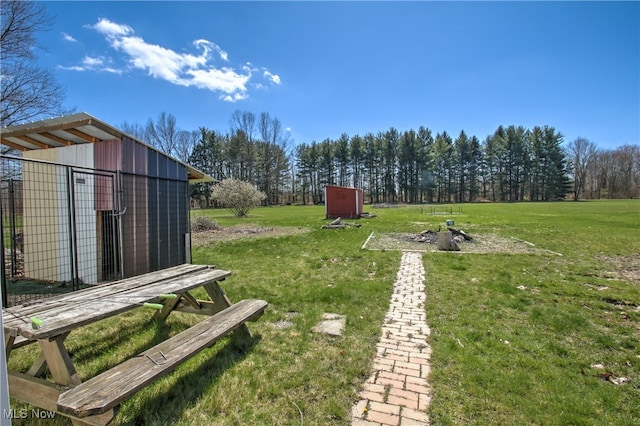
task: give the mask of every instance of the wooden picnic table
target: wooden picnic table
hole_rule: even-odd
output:
[[[3,309],[3,321],[5,336],[5,349],[8,360],[14,348],[37,342],[42,352],[26,374],[9,370],[9,392],[12,397],[44,409],[61,413],[71,418],[74,424],[106,424],[113,418],[120,403],[130,395],[173,369],[181,363],[225,335],[234,332],[248,335],[247,321],[254,321],[263,313],[268,303],[261,300],[244,300],[233,306],[218,284],[232,274],[231,272],[204,265],[186,264],[85,289],[32,303]],[[162,321],[173,311],[177,311],[207,315],[207,319],[131,359],[83,383],[82,384],[72,358],[64,345],[70,333],[87,325],[146,305],[158,309],[152,317]],[[189,291],[203,287],[211,300],[197,300]],[[54,382],[41,378],[47,368]]]

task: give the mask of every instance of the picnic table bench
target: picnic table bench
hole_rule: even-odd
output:
[[[8,359],[13,349],[37,342],[41,350],[41,354],[26,373],[8,371],[10,396],[50,411],[55,411],[71,418],[74,424],[105,425],[114,417],[120,404],[133,394],[174,369],[188,359],[230,333],[251,336],[245,322],[258,320],[268,305],[266,301],[249,298],[232,305],[218,284],[229,276],[230,272],[203,265],[181,265],[43,300],[36,303],[3,309],[3,322],[5,334],[5,350]],[[206,319],[130,359],[82,383],[64,343],[71,332],[84,326],[145,305],[158,309],[152,318],[163,321],[171,312],[177,311],[207,315]],[[203,288],[211,300],[198,300],[188,292],[197,288]],[[47,367],[54,382],[41,378]]]

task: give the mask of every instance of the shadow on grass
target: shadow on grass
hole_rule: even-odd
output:
[[[180,374],[181,365],[176,371],[169,373],[177,376],[173,384],[163,384],[157,382],[141,392],[146,394],[138,397],[139,401],[133,402],[135,415],[131,414],[129,418],[121,420],[123,424],[131,425],[152,424],[174,424],[179,420],[183,412],[204,396],[211,387],[225,372],[244,359],[262,339],[262,335],[249,336],[237,333],[218,341],[216,345],[204,350],[192,358],[206,358],[197,368],[186,373]],[[125,402],[121,415],[127,416],[127,405],[132,405]],[[216,349],[220,344],[225,345]],[[213,355],[210,354],[218,349]]]
[[[70,353],[72,359],[76,365],[81,365],[86,362],[101,358],[107,353],[116,351],[123,354],[125,359],[134,356],[143,351],[168,338],[172,327],[166,324],[153,321],[155,320],[141,318],[132,323],[126,323],[115,326],[111,326],[110,332],[106,334],[102,333],[98,336],[91,338],[83,336],[73,336],[69,339],[67,347]],[[154,327],[153,338],[135,338],[140,335],[149,327]],[[112,362],[105,362],[100,372],[109,369],[120,362],[114,359]]]
[[[171,327],[161,324],[157,324],[148,319],[140,319],[132,323],[109,325],[109,332],[99,331],[92,334],[92,330],[84,328],[81,332],[73,333],[65,340],[64,344],[68,351],[75,366],[80,373],[88,373],[82,368],[85,363],[100,362],[100,369],[92,373],[91,376],[96,375],[149,348],[167,338]],[[19,356],[34,358],[29,362],[29,366],[41,351],[36,343],[32,341],[23,345],[25,351],[30,351],[31,356],[26,352],[22,352]],[[152,339],[144,338],[134,338],[139,335],[149,326],[153,326],[156,330]],[[118,357],[110,357],[106,354],[117,352],[122,355]],[[47,369],[45,376],[50,378],[50,374]],[[23,348],[13,349],[19,352]],[[187,327],[183,326],[178,332]],[[18,356],[18,352],[13,357]]]
[[[190,324],[179,322],[180,321],[169,323],[142,316],[131,321],[108,324],[109,332],[90,338],[79,336],[71,341],[67,346],[72,359],[77,366],[100,359],[100,369],[91,375],[96,375],[113,367],[145,351],[190,327]],[[116,353],[118,356],[108,356],[109,353]]]

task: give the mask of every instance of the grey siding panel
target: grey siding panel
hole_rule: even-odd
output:
[[[121,171],[127,173],[133,173],[134,171],[135,145],[134,147],[135,142],[127,138],[123,138],[121,146],[122,146],[122,166]]]
[[[167,169],[167,177],[171,179],[176,179],[177,177],[177,165],[178,165],[175,161],[171,160],[168,160]]]
[[[145,273],[150,271],[149,266],[149,254],[148,231],[148,218],[147,214],[148,192],[148,178],[145,176],[135,175],[136,187],[135,209],[136,211],[136,231],[137,235],[136,240],[136,275]]]
[[[178,184],[178,198],[177,203],[179,212],[178,216],[179,220],[178,225],[178,255],[177,264],[185,263],[187,259],[185,245],[185,234],[189,232],[189,216],[188,218],[189,211],[188,207],[189,203],[188,194],[188,182],[179,181]]]
[[[168,167],[169,159],[163,155],[159,155],[158,158],[158,177],[163,178],[168,178]]]
[[[169,181],[165,179],[159,179],[158,184],[159,189],[158,206],[158,215],[159,219],[158,236],[159,258],[159,267],[162,269],[170,266],[169,250],[172,244],[170,232],[169,217],[168,211],[170,202],[168,197]]]
[[[122,253],[123,263],[122,268],[124,277],[130,277],[135,275],[135,247],[136,243],[135,226],[135,211],[132,206],[135,198],[133,175],[122,174],[122,208],[126,208],[126,212],[121,216],[122,236]]]
[[[184,183],[180,181],[174,180],[170,182],[169,192],[170,204],[169,202],[168,216],[169,230],[171,241],[174,242],[169,253],[169,261],[171,265],[176,265],[184,262],[184,212],[181,207],[184,205],[183,190]]]
[[[147,171],[148,176],[153,177],[158,177],[158,159],[159,155],[156,151],[150,150],[148,150]]]
[[[149,247],[149,267],[151,271],[154,271],[160,269],[160,264],[159,253],[160,249],[158,232],[160,224],[160,219],[158,205],[158,179],[149,177],[148,180],[148,231],[149,237],[148,241]]]
[[[135,167],[135,174],[141,176],[146,176],[147,172],[148,152],[152,150],[141,144],[136,142],[135,145],[135,157],[134,161]]]

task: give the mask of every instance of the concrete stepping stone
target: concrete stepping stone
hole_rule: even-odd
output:
[[[336,337],[342,336],[346,323],[346,316],[338,314],[332,313],[326,313],[322,315],[322,319],[317,325],[312,328],[312,332],[320,333],[325,334]]]

